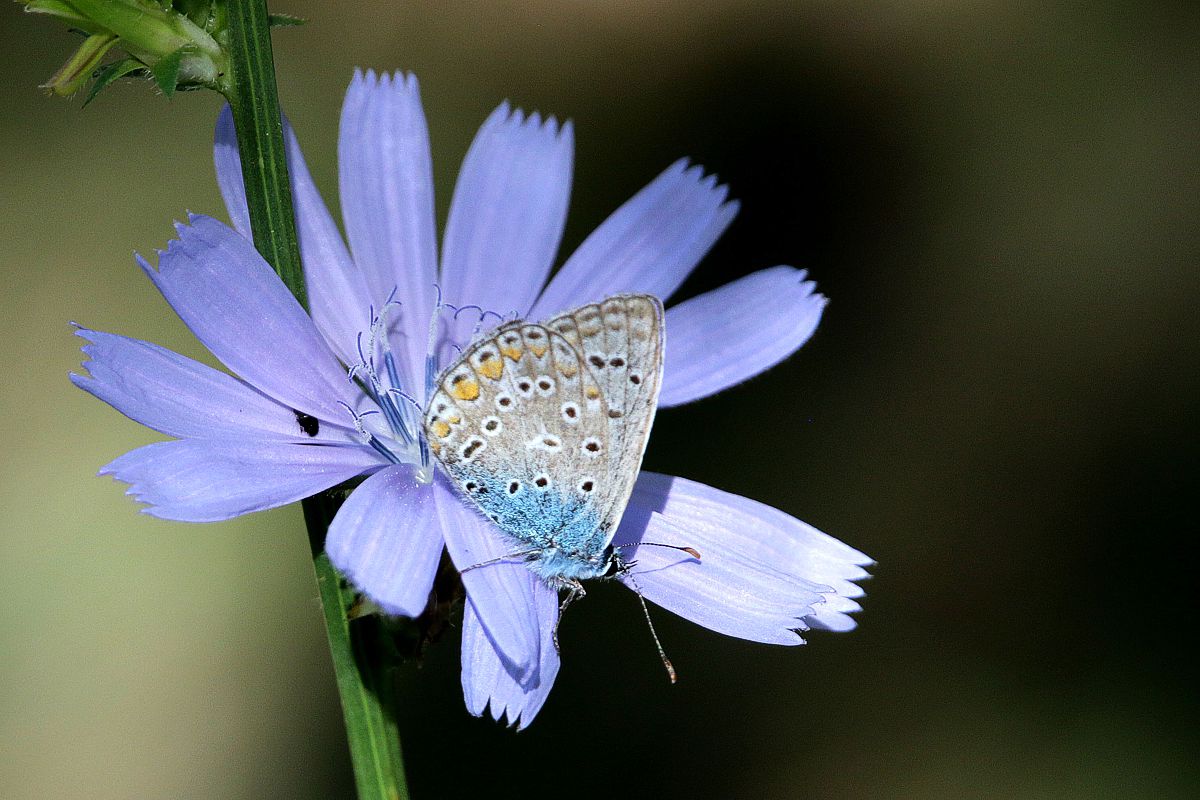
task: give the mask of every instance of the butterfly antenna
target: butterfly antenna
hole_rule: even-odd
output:
[[[638,599],[658,653],[669,678],[671,684],[675,684],[677,680],[677,674],[672,663],[666,654],[651,619],[646,602],[641,590],[632,573],[628,573],[628,577]],[[680,549],[690,549],[688,548],[676,548]]]
[[[644,546],[652,546],[673,549],[684,552],[691,556],[697,560],[701,560],[702,557],[699,551],[689,546],[681,546],[663,543],[640,541],[616,546],[615,549],[619,550]]]

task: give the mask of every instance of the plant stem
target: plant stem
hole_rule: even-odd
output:
[[[305,499],[303,507],[350,749],[359,800],[395,800],[408,797],[396,720],[393,664],[386,641],[387,633],[375,620],[349,620],[348,612],[357,598],[323,552],[326,532],[340,502],[328,493]],[[228,35],[229,73],[222,78],[222,90],[232,107],[255,246],[302,304],[308,307],[297,238],[265,0],[230,0],[228,7]]]
[[[307,296],[299,252],[280,111],[276,86],[267,11],[264,0],[232,0],[228,7],[228,35],[229,73],[224,91],[233,113],[255,246],[276,271],[301,304],[307,308]]]

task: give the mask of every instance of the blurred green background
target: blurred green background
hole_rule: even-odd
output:
[[[461,701],[454,634],[404,674],[404,748],[415,797],[589,796],[759,798],[1186,798],[1198,792],[1195,666],[1190,657],[1193,564],[1184,549],[1196,485],[1200,143],[1200,5],[1135,4],[681,2],[324,3],[281,0],[273,5],[311,20],[275,36],[282,97],[319,183],[336,202],[336,129],[341,98],[354,66],[414,69],[422,80],[443,220],[457,167],[478,125],[501,98],[576,120],[576,180],[564,252],[665,165],[686,154],[719,173],[744,205],[739,219],[684,288],[681,298],[777,262],[806,267],[832,301],[816,338],[781,368],[712,400],[660,414],[647,464],[776,504],[879,559],[856,633],[812,635],[806,648],[773,648],[730,640],[659,612],[660,631],[682,680],[668,687],[631,596],[599,586],[563,627],[565,667],[542,715],[521,735],[467,715]],[[0,483],[0,796],[7,798],[334,798],[351,796],[348,758],[298,507],[208,526],[150,520],[97,467],[155,436],[67,384],[81,357],[67,320],[148,339],[198,357],[201,351],[132,263],[131,252],[163,245],[186,210],[224,214],[212,174],[210,140],[219,98],[207,93],[158,98],[146,85],[119,85],[86,109],[36,90],[66,56],[74,37],[9,5],[0,9],[3,115],[0,119],[0,318],[2,479]]]

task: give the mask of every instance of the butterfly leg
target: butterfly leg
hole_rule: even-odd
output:
[[[567,596],[562,600],[560,604],[558,617],[555,622],[552,636],[554,646],[556,653],[560,652],[558,634],[558,630],[565,610],[575,601],[586,596],[586,592],[581,583],[576,580],[564,581],[560,588],[566,588],[568,592]]]

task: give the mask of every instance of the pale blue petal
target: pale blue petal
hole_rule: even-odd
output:
[[[301,255],[311,316],[343,362],[349,366],[358,362],[358,334],[369,329],[372,301],[360,270],[352,260],[340,233],[310,174],[291,126],[285,123],[285,135]]]
[[[460,571],[469,598],[512,674],[519,680],[527,680],[538,664],[539,636],[537,621],[533,613],[536,579],[525,565],[514,562],[496,563],[474,569],[468,568],[513,553],[513,546],[502,539],[498,529],[467,505],[439,472],[433,484],[447,549],[455,565]]]
[[[251,385],[284,405],[336,424],[345,424],[349,417],[339,401],[363,411],[364,395],[347,380],[346,373],[307,314],[247,239],[212,218],[192,215],[190,226],[178,225],[179,239],[171,241],[166,252],[161,252],[157,271],[139,256],[139,264],[190,329],[217,358]]]
[[[614,543],[622,545],[645,541],[691,547],[701,552],[701,560],[669,548],[645,546],[622,549],[622,558],[638,562],[633,572],[621,579],[632,587],[635,583],[649,600],[704,626],[732,636],[781,644],[799,644],[803,641],[790,631],[818,627],[844,631],[854,626],[845,613],[858,609],[851,599],[863,593],[853,582],[869,576],[862,567],[874,563],[867,556],[775,508],[685,479],[645,472],[639,478]]]
[[[817,326],[827,302],[824,296],[815,292],[815,283],[805,280],[807,272],[786,266],[777,266],[753,273],[727,285],[685,301],[667,311],[664,374],[659,406],[667,407],[697,400],[751,378],[788,357],[809,339]]]
[[[342,361],[348,365],[358,362],[357,335],[369,327],[372,300],[360,271],[353,262],[337,228],[313,181],[293,130],[285,118],[283,125],[301,256],[312,317]],[[218,180],[229,214],[240,233],[251,239],[239,154],[230,110],[227,104],[219,116],[216,131],[215,158]]]
[[[739,204],[725,201],[728,188],[716,185],[716,176],[704,177],[701,166],[688,167],[686,160],[679,160],[606,219],[572,255],[552,280],[536,303],[530,318],[543,319],[561,311],[620,292],[644,292],[666,300],[682,283],[736,215]]]
[[[426,608],[444,545],[432,487],[416,482],[412,468],[406,465],[395,465],[376,473],[355,489],[338,511],[328,530],[325,549],[331,561],[358,589],[389,614],[416,617]]]
[[[537,669],[522,680],[515,677],[496,650],[470,601],[465,605],[462,642],[462,682],[467,709],[475,716],[481,716],[489,706],[492,717],[499,722],[507,717],[508,723],[522,729],[530,723],[544,704],[559,670],[560,658],[553,644],[553,629],[558,616],[558,594],[538,580],[534,593],[534,604],[531,610],[539,627],[540,649]]]
[[[317,442],[355,443],[355,432],[343,426],[321,424],[315,436],[310,437],[299,424],[295,411],[270,399],[234,377],[150,343],[113,334],[79,328],[75,334],[90,342],[81,349],[89,359],[83,365],[90,374],[86,376],[70,374],[72,382],[137,422],[175,437],[226,438],[248,437]]]
[[[365,446],[342,446],[247,440],[205,440],[188,439],[150,444],[124,454],[99,471],[129,485],[126,494],[149,506],[142,511],[160,518],[192,522],[220,521],[247,513],[285,505],[382,466],[380,457]]]
[[[402,308],[392,312],[394,338],[401,369],[410,392],[423,391],[428,322],[436,300],[436,251],[432,171],[428,134],[416,78],[402,73],[378,75],[371,71],[354,75],[343,105],[338,143],[340,197],[345,228],[354,260],[362,272],[374,306],[380,308],[393,291]]]
[[[622,550],[622,557],[637,561],[636,568],[619,579],[629,587],[642,593],[646,599],[674,613],[722,634],[764,643],[799,645],[804,641],[794,632],[808,627],[804,620],[822,600],[822,586],[789,580],[765,565],[752,569],[713,546],[711,540],[691,530],[673,525],[660,514],[651,514],[646,519],[643,534],[646,540],[693,546],[703,554],[700,562],[683,553],[665,548],[644,547]]]
[[[455,189],[444,238],[441,271],[441,284],[446,302],[456,306],[474,304],[501,315],[524,318],[544,284],[558,248],[566,218],[572,173],[573,133],[570,121],[559,127],[552,116],[543,122],[537,112],[527,117],[504,102],[484,123],[466,155]],[[465,345],[479,316],[462,314],[450,334],[451,340]],[[496,325],[496,319],[489,316],[484,325]]]
[[[214,163],[218,186],[230,218],[236,230],[246,238],[252,240],[252,233],[232,112],[226,104],[218,116],[214,137]]]

